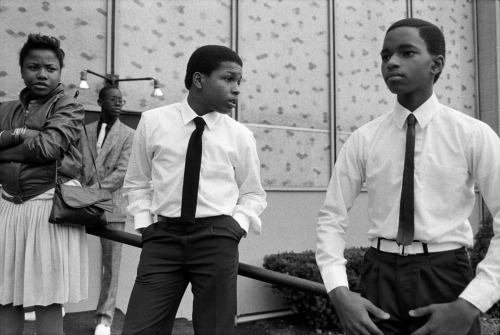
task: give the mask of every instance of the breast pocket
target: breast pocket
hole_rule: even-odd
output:
[[[231,166],[209,162],[204,162],[201,167],[200,192],[208,201],[220,202],[220,199],[226,199],[237,190],[237,187],[235,179],[235,173],[233,167]]]
[[[466,169],[452,165],[435,165],[429,163],[423,166],[422,171],[418,176],[421,186],[416,194],[417,200],[422,206],[425,209],[436,214],[443,214],[448,212],[451,206],[456,207],[463,199],[467,190],[467,185],[468,173]]]

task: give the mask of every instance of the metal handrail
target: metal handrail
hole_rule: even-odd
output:
[[[285,274],[239,262],[238,274],[242,276],[272,284],[280,285],[321,296],[328,296],[324,285],[320,283]],[[125,244],[140,248],[142,248],[142,240],[140,236],[135,234],[103,227],[104,228],[87,228],[87,233],[93,235],[101,237]]]

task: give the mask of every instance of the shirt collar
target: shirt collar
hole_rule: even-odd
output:
[[[187,101],[187,97],[182,101],[181,106],[181,113],[184,125],[186,125],[200,115],[195,114],[197,113],[189,106],[189,105]],[[214,111],[214,112],[209,113],[202,116],[209,130],[210,129],[214,127],[214,126],[222,115],[218,112]]]
[[[434,93],[427,100],[413,112],[418,124],[423,130],[426,126],[438,111],[440,105],[438,100]],[[398,128],[402,129],[405,123],[408,116],[411,112],[396,101],[396,104],[394,110],[394,119]]]

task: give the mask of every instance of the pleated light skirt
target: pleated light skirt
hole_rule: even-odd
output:
[[[48,220],[52,206],[52,198],[42,197],[17,205],[0,198],[0,304],[22,305],[28,307],[37,305],[44,306],[56,303],[77,302],[88,297],[88,262],[87,239],[84,228],[50,224]]]

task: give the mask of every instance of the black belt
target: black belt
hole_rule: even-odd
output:
[[[194,224],[187,222],[183,220],[179,217],[171,218],[173,217],[166,217],[161,215],[157,215],[157,222],[171,224],[193,225],[206,224],[212,221],[212,220],[227,216],[228,215],[221,215],[206,217],[200,218],[196,218]]]
[[[22,204],[24,202],[22,197],[20,196],[9,196],[4,193],[2,193],[2,198],[7,201],[11,202],[15,204]]]
[[[175,224],[180,223],[188,225],[192,223],[190,223],[184,221],[179,217],[174,218],[170,217],[166,217],[161,215],[158,215],[158,222],[160,222],[170,224]],[[195,224],[199,224],[203,222],[203,218],[199,218],[195,219]]]

